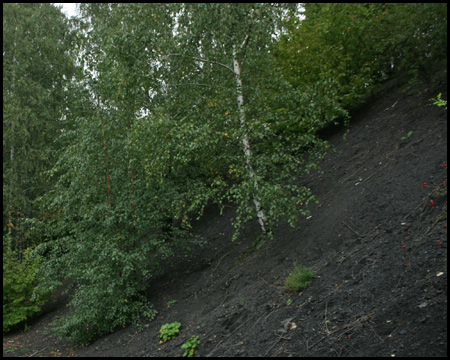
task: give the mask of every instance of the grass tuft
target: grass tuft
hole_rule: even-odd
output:
[[[288,276],[285,281],[285,286],[289,289],[295,291],[299,291],[305,288],[316,276],[314,271],[306,267],[300,265],[294,264],[295,266],[294,270],[290,272]]]

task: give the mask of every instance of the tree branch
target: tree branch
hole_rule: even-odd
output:
[[[218,65],[223,67],[230,71],[234,74],[234,70],[230,67],[226,65],[216,61],[210,60],[204,58],[192,56],[190,57],[194,59],[194,60],[203,61],[201,62],[206,62]],[[183,56],[180,54],[169,54],[166,56]]]
[[[225,68],[230,71],[234,74],[234,70],[230,67],[224,64],[220,63],[219,62],[210,60],[197,57],[191,57],[194,59],[199,61],[208,62],[214,64],[216,64]]]
[[[241,49],[245,49],[248,43],[248,41],[250,36],[251,35],[247,34],[241,46]]]
[[[225,89],[227,89],[227,88],[222,86],[216,85],[205,84],[199,83],[187,83],[181,84],[183,83],[177,84],[175,84],[169,83],[168,86],[195,86],[212,87],[217,87]]]

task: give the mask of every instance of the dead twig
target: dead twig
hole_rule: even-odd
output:
[[[224,340],[232,335],[249,321],[255,317],[253,316],[252,316],[242,324],[239,326],[229,334],[225,336],[225,338],[220,341],[213,349],[208,355],[208,356],[212,356],[213,352],[218,348],[221,343],[223,343]]]
[[[279,289],[287,289],[287,287],[283,286],[276,286],[269,283],[263,278],[261,276],[261,278],[265,283],[271,287],[273,287]]]
[[[48,346],[44,348],[36,351],[30,355],[28,356],[33,357],[42,352],[48,348]]]
[[[307,351],[311,350],[312,348],[330,336],[336,333],[353,327],[358,323],[362,323],[367,321],[372,317],[372,313],[367,315],[363,316],[348,324],[340,328],[328,333],[323,337],[307,348]]]
[[[256,325],[262,317],[266,315],[267,313],[266,311],[266,313],[259,317],[258,319],[252,327],[256,326]]]
[[[212,271],[211,275],[214,274],[214,273],[220,264],[223,259],[231,253],[228,252],[224,254],[218,261],[217,265],[215,267]]]
[[[343,221],[342,220],[342,224],[349,228],[349,229],[361,238],[364,236],[360,234],[346,223]]]
[[[368,181],[370,179],[375,175],[386,167],[389,163],[386,163],[383,167],[376,171],[371,175],[368,178],[364,179],[364,181]]]
[[[268,354],[276,344],[278,344],[282,339],[285,340],[291,340],[291,337],[287,338],[283,337],[283,335],[280,335],[276,341],[274,343],[267,351],[264,356],[267,356]]]
[[[343,221],[342,220],[342,224],[346,226],[357,235],[361,238],[364,236],[362,235],[354,229],[348,224]]]
[[[267,320],[267,319],[271,314],[277,310],[278,310],[278,308],[273,310],[268,314],[270,315],[267,315],[263,322]]]
[[[341,266],[344,261],[359,251],[362,250],[362,247],[358,247],[360,248],[357,248],[348,254],[342,256],[341,258],[337,259],[335,263],[339,263],[339,266]]]

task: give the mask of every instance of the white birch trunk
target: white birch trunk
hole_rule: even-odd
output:
[[[234,47],[233,52],[233,65],[234,72],[236,79],[236,91],[237,101],[239,113],[239,118],[241,127],[244,131],[242,141],[246,163],[246,167],[249,172],[250,178],[254,179],[254,186],[257,194],[258,193],[259,187],[255,172],[252,165],[252,160],[251,151],[248,134],[245,128],[245,121],[244,100],[242,86],[240,65],[236,55],[236,50]],[[261,202],[259,196],[255,195],[253,200],[255,205],[258,221],[263,234],[267,233],[265,222],[265,218],[264,213],[261,206]]]

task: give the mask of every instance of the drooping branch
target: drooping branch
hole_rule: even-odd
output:
[[[202,57],[190,56],[193,59],[198,61],[205,62],[221,66],[232,72],[233,74],[235,73],[233,69],[227,65],[224,64],[216,61],[203,58]],[[184,56],[181,54],[167,54],[167,56]]]
[[[219,62],[206,59],[198,57],[191,57],[194,59],[199,61],[206,62],[213,64],[215,64],[221,66],[234,73],[235,75],[235,71],[230,67],[226,65]]]
[[[194,86],[207,87],[211,87],[218,88],[227,89],[226,87],[218,85],[205,84],[199,83],[192,83],[174,84],[170,83],[166,85],[169,86]]]

